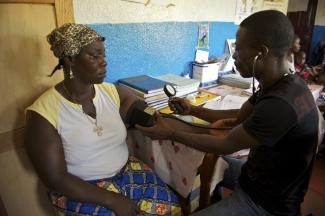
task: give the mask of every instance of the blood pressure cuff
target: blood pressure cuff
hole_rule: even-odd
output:
[[[131,126],[133,126],[136,124],[140,124],[138,125],[149,127],[149,126],[153,126],[155,123],[155,119],[154,114],[156,110],[153,108],[148,106],[145,102],[141,100],[137,100],[131,105],[126,115],[126,117],[125,122]]]

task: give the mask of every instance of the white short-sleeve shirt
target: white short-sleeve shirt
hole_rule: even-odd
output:
[[[120,101],[118,93],[114,85],[106,83],[95,85],[95,95],[93,102],[96,109],[97,121],[97,125],[103,128],[101,137],[94,130],[95,124],[95,119],[83,113],[81,105],[73,103],[65,98],[53,87],[48,90],[35,101],[27,110],[35,111],[49,121],[58,132],[62,141],[68,172],[85,180],[92,180],[106,178],[114,176],[126,163],[128,158],[128,149],[125,141],[126,137],[126,129],[119,112]]]

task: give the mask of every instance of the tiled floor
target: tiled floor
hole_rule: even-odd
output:
[[[324,216],[325,214],[325,157],[318,157],[315,162],[314,168],[310,182],[309,186],[309,190],[302,205],[302,215],[304,216],[310,214],[311,212],[313,216]]]

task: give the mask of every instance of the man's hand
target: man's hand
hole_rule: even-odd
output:
[[[168,126],[164,119],[163,119],[159,113],[156,113],[156,123],[154,126],[150,127],[144,127],[139,125],[135,125],[135,127],[139,130],[145,135],[150,137],[153,139],[166,139],[170,138],[174,130]]]
[[[187,115],[191,114],[191,110],[192,106],[188,100],[183,98],[178,98],[176,97],[169,100],[169,106],[172,111],[177,114],[186,115]]]
[[[136,202],[129,199],[126,197],[122,196],[118,198],[118,201],[116,205],[112,209],[117,216],[133,216],[142,215],[146,212],[141,211],[139,206],[138,206]]]

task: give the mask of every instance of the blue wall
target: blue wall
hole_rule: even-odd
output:
[[[318,25],[314,26],[312,38],[311,44],[310,48],[311,48],[309,55],[308,62],[311,63],[312,53],[314,50],[318,42],[322,40],[325,40],[325,26],[321,26]]]
[[[115,83],[118,79],[130,76],[145,74],[155,76],[167,73],[172,73],[180,75],[186,73],[191,73],[191,64],[194,59],[195,51],[197,46],[198,30],[198,25],[205,22],[162,22],[160,23],[143,23],[121,24],[91,24],[90,26],[103,35],[106,39],[105,44],[108,63],[107,68],[107,76],[106,81]],[[237,27],[233,22],[209,22],[209,46],[210,58],[224,55],[226,39],[235,38]]]

